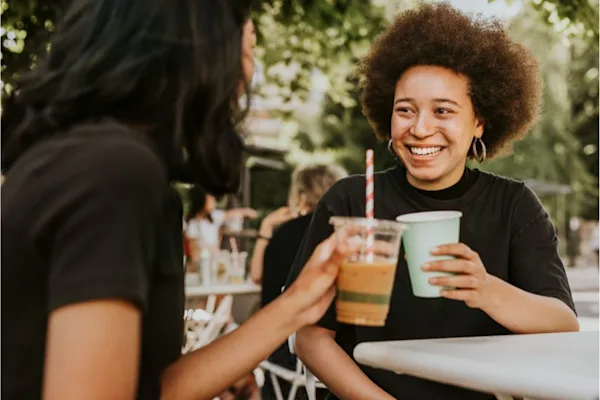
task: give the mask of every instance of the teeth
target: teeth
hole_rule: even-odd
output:
[[[430,155],[438,153],[443,148],[439,147],[428,147],[424,148],[420,147],[410,147],[410,151],[414,154],[421,155]]]

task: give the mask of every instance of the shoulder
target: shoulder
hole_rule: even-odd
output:
[[[524,181],[511,178],[484,171],[478,171],[479,175],[479,179],[482,179],[486,181],[488,190],[497,198],[504,198],[512,203],[519,203],[523,198],[527,201],[536,200],[537,202],[537,197],[532,189]]]
[[[116,204],[152,202],[154,205],[162,197],[168,185],[166,170],[162,161],[149,142],[149,138],[139,137],[144,134],[131,131],[116,123],[107,124],[101,123],[73,127],[69,131],[56,135],[37,144],[25,153],[12,167],[7,176],[7,182],[11,182],[8,193],[2,199],[19,198],[23,196],[32,196],[39,199],[35,207],[49,208],[53,209],[72,206],[79,207],[83,204],[98,204],[103,201],[107,204]]]
[[[290,235],[295,235],[299,234],[304,235],[310,224],[312,218],[312,214],[308,214],[290,220],[280,225],[278,229],[274,232],[273,237],[278,239],[280,238],[284,239],[290,237]]]
[[[525,181],[510,178],[501,176],[487,172],[480,172],[482,178],[489,181],[488,186],[493,199],[500,201],[503,209],[507,211],[512,216],[514,221],[518,221],[520,225],[527,225],[541,219],[548,219],[549,217],[541,201],[531,186]]]
[[[130,189],[145,186],[158,186],[166,183],[166,171],[165,166],[158,154],[152,146],[150,139],[142,133],[133,131],[122,125],[112,122],[76,126],[64,134],[52,139],[48,144],[49,150],[45,161],[56,173],[60,173],[72,183],[83,180],[89,185],[106,186],[116,189],[121,187]]]
[[[358,195],[364,197],[366,186],[366,176],[363,174],[359,174],[353,175],[341,179],[332,185],[330,189],[325,194],[323,197],[326,200],[334,200],[342,198],[352,197]],[[374,179],[376,186],[379,181],[387,179],[388,171],[382,171],[374,174]]]

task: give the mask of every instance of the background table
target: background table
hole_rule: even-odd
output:
[[[186,285],[185,289],[186,299],[190,299],[198,297],[207,297],[206,311],[214,314],[217,296],[229,296],[245,294],[259,294],[261,291],[261,286],[248,280],[247,282],[236,284],[221,284],[199,285],[198,284],[192,285]]]
[[[204,297],[214,295],[225,295],[246,294],[261,293],[261,286],[253,282],[243,282],[245,283],[233,284],[222,284],[200,285],[186,285],[185,292],[187,297]]]
[[[354,358],[362,364],[439,382],[495,394],[498,399],[509,399],[513,396],[549,400],[584,400],[599,399],[599,332],[561,333],[416,340],[361,343],[354,350]]]

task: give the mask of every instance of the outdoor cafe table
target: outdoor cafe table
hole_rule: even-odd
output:
[[[429,380],[495,394],[498,399],[510,399],[515,396],[539,400],[586,400],[599,399],[599,332],[584,332],[560,333],[413,340],[361,343],[354,349],[354,357],[357,362],[372,367],[388,370]]]
[[[186,297],[204,297],[214,295],[225,295],[248,294],[261,293],[261,286],[253,282],[247,282],[236,284],[219,284],[201,285],[197,284],[193,285],[186,285],[185,291],[186,293]]]
[[[216,284],[202,285],[198,284],[190,285],[186,285],[185,290],[186,299],[189,299],[201,297],[207,297],[206,311],[212,314],[215,310],[217,296],[229,296],[245,294],[256,294],[261,292],[261,286],[253,282],[247,281],[246,282],[234,284]]]

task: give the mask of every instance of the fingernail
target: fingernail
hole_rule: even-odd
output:
[[[439,251],[439,247],[435,247],[433,248],[432,248],[430,252],[433,253],[437,253]]]
[[[431,284],[436,284],[438,281],[438,279],[436,278],[429,278],[428,282]]]
[[[423,264],[421,268],[423,269],[421,270],[429,270],[431,268],[431,264],[430,263],[426,263],[424,264]]]

